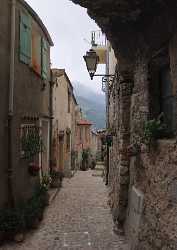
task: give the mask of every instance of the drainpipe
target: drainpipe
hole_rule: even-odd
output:
[[[15,56],[15,37],[16,21],[15,17],[16,11],[16,0],[11,0],[11,18],[10,45],[10,65],[9,84],[9,96],[8,115],[8,172],[8,202],[10,207],[14,207],[14,203],[13,186],[12,180],[13,172],[12,151],[12,124],[14,108],[14,76]]]
[[[53,128],[53,91],[54,79],[52,70],[50,70],[50,98],[49,96],[50,100],[49,99],[50,104],[49,102],[50,108],[50,137],[49,142],[50,140],[49,145],[49,156],[50,170],[50,174],[52,170],[52,144]]]

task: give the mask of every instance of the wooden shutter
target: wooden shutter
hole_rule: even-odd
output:
[[[34,71],[40,75],[41,75],[41,37],[35,27],[35,25],[33,22],[32,33],[32,66]]]
[[[43,79],[47,79],[48,73],[48,64],[49,66],[48,57],[48,48],[46,40],[45,40],[43,37],[41,41],[42,43],[42,47],[41,45],[42,49],[41,47],[42,53],[42,63],[41,67],[42,71],[41,74],[42,72],[42,77]]]
[[[27,64],[30,64],[31,60],[31,18],[27,15],[23,13],[21,13],[20,18],[20,61],[21,61]]]

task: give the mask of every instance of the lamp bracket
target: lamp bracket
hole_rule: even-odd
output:
[[[102,79],[102,90],[105,94],[106,93],[106,89],[107,87],[110,88],[111,87],[114,80],[114,75],[111,75],[107,76],[103,76]]]

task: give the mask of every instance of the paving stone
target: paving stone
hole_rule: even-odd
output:
[[[113,233],[113,226],[112,217],[107,202],[108,191],[103,182],[101,177],[92,177],[92,171],[87,171],[85,172],[77,172],[73,178],[64,180],[63,187],[47,210],[43,221],[38,229],[28,234],[24,243],[20,244],[14,244],[6,245],[1,248],[3,250],[127,250],[128,248],[126,241],[122,236],[118,236]]]

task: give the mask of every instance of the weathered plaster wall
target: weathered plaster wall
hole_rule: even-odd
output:
[[[10,39],[10,31],[9,33],[10,25],[10,9],[9,7],[10,1],[4,0],[1,1],[0,16],[0,56],[1,60],[0,75],[0,91],[1,95],[0,102],[0,152],[0,208],[6,201],[7,203],[7,128],[8,100],[8,94],[9,74],[9,67],[10,69],[9,63],[10,57],[9,59]]]
[[[54,118],[53,125],[54,125],[53,129],[57,132],[56,135],[57,137],[55,138],[56,142],[58,139],[58,135],[63,131],[64,135],[63,140],[63,161],[64,166],[59,166],[59,159],[57,161],[57,166],[60,170],[64,171],[65,176],[70,176],[71,164],[71,146],[68,151],[67,146],[67,136],[66,132],[68,129],[72,130],[72,112],[74,111],[74,107],[72,101],[72,99],[70,99],[70,112],[68,112],[68,93],[69,89],[71,91],[68,81],[63,70],[63,74],[59,76],[61,77],[56,77],[55,81],[56,83],[53,90],[53,106]],[[59,154],[60,154],[59,149],[58,150],[56,157],[59,158]]]

